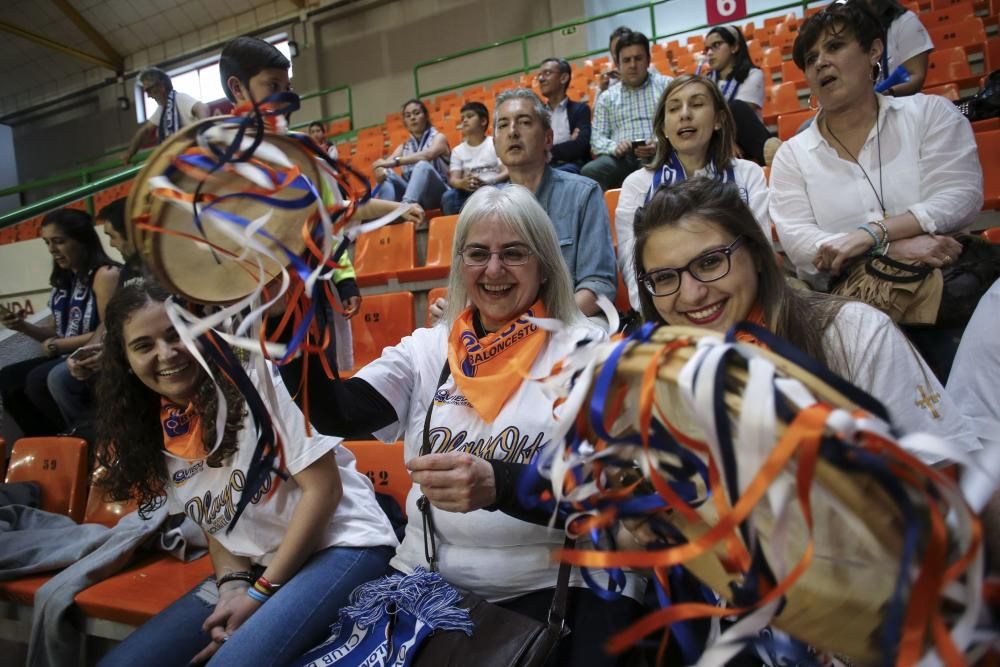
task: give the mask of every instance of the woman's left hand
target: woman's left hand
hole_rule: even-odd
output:
[[[451,452],[447,453],[423,455],[410,460],[407,464],[414,482],[420,485],[422,494],[438,509],[451,512],[468,512],[482,508],[496,502],[496,486],[492,466],[485,459],[463,452]]]
[[[351,296],[343,303],[343,316],[345,320],[349,320],[353,317],[360,311],[361,301],[361,296]]]
[[[212,641],[192,659],[192,663],[198,663],[207,662],[223,644],[262,604],[249,597],[246,592],[249,586],[242,582],[230,582],[224,585],[226,590],[220,590],[220,597],[215,609],[203,624],[202,629],[211,635]]]
[[[821,244],[813,261],[814,266],[821,271],[828,271],[835,276],[839,274],[849,260],[861,256],[874,246],[874,241],[868,233],[860,229],[840,237],[825,242]]]

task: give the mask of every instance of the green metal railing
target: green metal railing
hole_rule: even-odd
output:
[[[132,163],[136,165],[122,169],[122,160],[108,160],[82,168],[58,173],[52,176],[0,190],[0,197],[15,195],[64,183],[79,183],[76,187],[7,213],[0,216],[0,229],[23,221],[50,210],[87,198],[88,212],[94,214],[92,195],[106,188],[129,180],[141,169],[141,165],[154,149],[147,149],[137,154]],[[345,118],[349,119],[352,129],[354,124],[352,91],[348,84],[305,93],[299,99],[304,100],[346,91],[348,110],[319,119],[327,123]],[[311,120],[290,127],[295,130],[307,127]],[[107,152],[100,157],[106,156],[110,153],[119,153],[124,150],[124,146]]]
[[[663,34],[658,34],[656,28],[656,8],[677,0],[657,0],[565,23],[543,30],[528,33],[515,37],[418,63],[413,68],[415,96],[420,98],[460,89],[517,74],[527,74],[537,69],[541,63],[531,62],[529,55],[529,40],[555,33],[571,34],[579,27],[624,14],[648,9],[651,29],[651,42],[699,30],[707,30],[712,24],[698,24]],[[495,71],[483,76],[435,89],[421,90],[420,71],[429,67],[515,44],[521,44],[521,67]],[[822,0],[799,0],[747,13],[740,21],[783,10],[800,8],[804,10],[807,6]],[[562,56],[569,61],[605,53],[605,47]]]

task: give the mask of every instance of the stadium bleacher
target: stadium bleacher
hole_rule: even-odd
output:
[[[445,294],[444,283],[452,262],[451,247],[457,216],[433,216],[426,231],[417,231],[410,222],[388,226],[359,238],[354,255],[359,285],[365,288],[361,311],[351,322],[356,370],[411,332],[418,322],[430,322],[426,306]],[[924,92],[955,99],[980,85],[983,74],[1000,67],[1000,37],[996,33],[1000,0],[931,0],[915,7],[935,41]],[[184,564],[162,556],[150,556],[79,594],[76,600],[91,633],[117,639],[158,612],[212,571],[207,558]],[[32,480],[43,485],[43,507],[81,521],[113,525],[130,507],[119,503],[107,503],[86,478],[86,444],[83,440],[51,442],[50,438],[16,441],[5,481]],[[766,92],[763,116],[786,140],[816,111],[810,109],[804,76],[791,62],[791,46],[801,19],[790,14],[743,25],[752,59],[765,71]],[[399,111],[387,114],[383,123],[351,133],[348,119],[329,124],[328,136],[335,141],[342,160],[369,177],[371,164],[408,137]],[[391,446],[366,441],[346,443],[358,458],[358,469],[368,475],[377,489],[393,496],[404,509],[410,481],[403,463],[401,442]],[[537,86],[530,74],[440,94],[427,101],[433,123],[455,144],[458,109],[465,100],[480,100],[492,110],[492,99],[503,90],[520,85]],[[1000,120],[973,124],[985,179],[984,210],[1000,210]],[[704,39],[695,35],[682,44],[677,39],[653,46],[653,64],[666,74],[694,72]],[[8,606],[0,624],[24,617],[17,607],[31,607],[35,591],[50,577],[32,576],[0,584],[0,603]],[[571,95],[593,104],[606,57],[574,61]],[[0,231],[0,245],[37,239],[42,216],[36,216]],[[132,180],[93,194],[94,209],[130,192]],[[605,200],[613,223],[618,191],[608,191]],[[1000,244],[1000,228],[994,227],[982,233],[989,241]],[[628,307],[620,275],[617,305]],[[111,631],[93,621],[116,624]],[[805,11],[808,16],[823,8],[813,6]],[[69,206],[84,209],[83,199]]]

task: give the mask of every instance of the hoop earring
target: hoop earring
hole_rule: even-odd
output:
[[[820,108],[818,101],[814,102],[816,99],[815,95],[810,95],[808,99],[808,108],[814,112],[818,112]]]
[[[877,82],[881,80],[883,76],[883,68],[880,60],[875,62],[872,67],[872,72],[870,75],[871,80],[873,83]]]

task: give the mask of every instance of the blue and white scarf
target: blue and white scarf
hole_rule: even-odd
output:
[[[394,574],[360,585],[351,593],[349,605],[342,608],[327,640],[309,651],[295,662],[296,667],[326,667],[333,664],[342,667],[377,665],[384,667],[408,667],[426,637],[436,630],[457,630],[472,636],[473,626],[468,610],[457,606],[463,595],[436,574],[418,567],[412,575]]]
[[[53,289],[50,298],[49,305],[54,320],[56,335],[60,337],[70,337],[94,331],[99,323],[99,319],[96,304],[96,298],[91,286],[93,271],[82,280],[75,274],[68,289],[59,288]]]
[[[168,93],[167,100],[161,113],[158,130],[158,142],[161,143],[167,138],[181,129],[181,120],[179,108],[176,102],[177,90],[172,90]]]
[[[671,153],[664,165],[653,173],[653,181],[646,195],[645,202],[648,203],[658,188],[662,185],[670,185],[684,181],[687,177],[683,166],[675,153]],[[706,177],[715,179],[721,182],[729,182],[736,183],[734,169],[731,165],[721,172],[716,171],[715,163],[709,162],[704,169]],[[745,188],[740,185],[740,193],[745,202],[749,203],[748,194]]]
[[[719,87],[724,99],[728,102],[732,101],[735,97],[739,89],[741,84],[732,78],[726,80],[720,84],[718,72],[709,72],[708,77]]]

